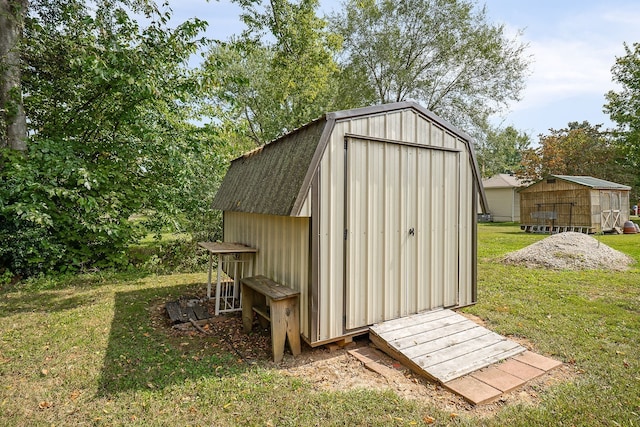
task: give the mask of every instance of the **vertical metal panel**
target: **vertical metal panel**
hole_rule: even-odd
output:
[[[308,322],[309,328],[309,342],[317,342],[319,339],[319,327],[318,322],[319,304],[320,300],[319,296],[319,292],[321,280],[324,274],[320,269],[320,207],[320,172],[317,170],[312,181],[311,192],[311,205],[312,209],[310,242],[311,246],[309,260],[311,269],[309,272],[309,283],[310,287],[309,292],[309,299],[306,305],[309,313],[309,318]]]
[[[404,182],[403,188],[400,192],[403,199],[400,204],[401,226],[400,232],[401,242],[405,246],[401,252],[401,268],[403,272],[403,279],[399,286],[401,294],[400,311],[402,316],[417,312],[416,299],[416,290],[418,278],[416,272],[418,263],[417,254],[417,245],[416,224],[418,216],[416,198],[420,190],[416,174],[417,168],[417,148],[408,146],[401,146],[402,155],[400,172]]]
[[[346,323],[347,327],[372,324],[379,317],[388,319],[441,306],[447,302],[464,305],[472,302],[473,262],[472,241],[474,237],[472,200],[475,193],[471,162],[465,143],[425,117],[410,111],[380,114],[338,121],[320,163],[319,198],[319,236],[318,331],[317,342],[334,339],[344,335],[345,310],[357,320]],[[463,150],[459,153],[426,150],[395,144],[372,142],[362,145],[357,153],[349,152],[356,159],[351,168],[361,169],[360,181],[349,184],[365,202],[345,206],[345,162],[344,133],[399,140],[412,143]],[[356,258],[370,262],[345,263],[344,241],[345,219],[350,222],[349,236],[363,248]],[[344,292],[344,281],[354,280],[367,285],[351,294]],[[399,236],[408,234],[409,222],[414,222],[415,240],[403,244]],[[444,281],[459,276],[458,286],[445,290]],[[411,186],[411,196],[402,195],[401,188]],[[412,282],[414,286],[402,289],[402,280]],[[412,203],[411,214],[402,204]],[[377,260],[395,260],[386,264]],[[378,205],[378,209],[369,209],[370,205]],[[406,268],[410,264],[416,268]]]
[[[254,274],[262,274],[278,282],[301,292],[300,303],[300,313],[301,333],[306,337],[310,337],[308,304],[309,292],[309,226],[309,218],[300,218],[233,212],[225,212],[224,235],[226,241],[242,243],[257,248],[259,252],[255,255]]]
[[[312,199],[311,194],[311,188],[310,186],[306,196],[301,205],[299,213],[295,216],[302,217],[311,217],[312,208],[311,204]]]
[[[430,191],[420,191],[417,195],[417,207],[419,214],[417,220],[417,256],[419,260],[416,273],[419,281],[417,288],[417,298],[418,310],[422,309],[427,310],[433,307],[431,286],[426,279],[431,269],[430,266],[433,262],[433,252],[429,243],[433,236],[432,224],[433,218],[431,211],[432,200]],[[420,167],[417,168],[416,174],[418,181],[423,184],[426,189],[432,189],[432,173],[430,165],[433,151],[418,150],[418,160]]]
[[[402,181],[398,166],[401,158],[401,146],[388,144],[384,146],[385,168],[382,172],[382,179],[384,183],[383,209],[385,213],[383,233],[384,237],[384,249],[383,258],[375,261],[382,265],[384,272],[382,276],[383,280],[384,314],[386,318],[400,317],[398,286],[402,279],[402,272],[397,259],[401,254],[401,241],[400,237],[401,229],[401,192],[396,190],[402,185]],[[385,266],[384,259],[390,260],[389,266]]]
[[[444,240],[444,228],[439,226],[438,221],[434,218],[440,218],[442,214],[442,206],[444,181],[442,161],[443,153],[439,152],[434,152],[431,156],[430,168],[431,174],[431,187],[432,191],[430,195],[430,215],[432,219],[430,224],[431,234],[431,238],[429,241],[433,262],[437,263],[438,257],[442,256],[441,249],[438,244]],[[431,290],[431,300],[435,306],[443,298],[442,285],[444,279],[442,276],[442,270],[430,268],[428,276]]]
[[[432,123],[431,126],[430,139],[429,144],[433,146],[442,147],[444,146],[444,130],[438,126]]]
[[[519,215],[519,196],[513,188],[485,188],[485,192],[490,209],[492,220],[497,222],[506,221],[518,221]]]
[[[459,153],[434,150],[406,145],[354,139],[349,144],[348,152],[346,213],[348,233],[346,261],[346,328],[351,329],[437,307],[457,305],[459,282],[458,254],[460,246],[458,233],[459,179]],[[379,212],[384,212],[384,221],[380,220]]]
[[[416,127],[415,142],[422,145],[430,145],[430,135],[432,123],[430,121],[424,120],[418,117],[416,120]]]
[[[459,256],[459,224],[460,188],[459,184],[460,174],[460,168],[459,155],[456,154],[444,153],[444,169],[445,179],[444,200],[443,207],[444,211],[442,217],[445,236],[444,244],[445,250],[443,251],[445,268],[444,271],[444,298],[443,305],[446,307],[458,305],[459,279],[459,272],[458,268]]]
[[[400,139],[406,141],[417,142],[417,126],[418,116],[416,112],[412,110],[407,110],[401,113],[402,121],[401,120],[402,129]]]
[[[476,199],[475,195],[476,191],[473,174],[471,167],[472,160],[468,154],[464,151],[460,153],[459,174],[460,202],[458,215],[459,219],[459,243],[460,247],[458,264],[460,281],[459,297],[458,304],[462,306],[474,303],[475,269],[476,260],[475,257],[475,246],[476,212],[475,208]]]
[[[319,166],[320,171],[319,200],[320,207],[319,224],[320,233],[319,240],[319,255],[320,282],[318,286],[318,341],[323,341],[343,336],[343,288],[344,274],[343,270],[344,194],[344,133],[349,132],[349,122],[338,122],[335,127]]]

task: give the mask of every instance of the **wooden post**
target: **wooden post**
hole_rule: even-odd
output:
[[[254,290],[247,286],[242,286],[241,296],[242,302],[242,315],[243,329],[244,333],[250,333],[252,328],[253,313],[252,308],[254,297]]]
[[[285,343],[288,337],[290,350],[294,356],[299,355],[301,351],[299,331],[298,296],[290,298],[271,302],[271,330],[273,353],[274,361],[279,363],[283,358]]]

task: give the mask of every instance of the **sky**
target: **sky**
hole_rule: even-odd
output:
[[[615,63],[616,57],[624,56],[624,41],[629,45],[640,41],[640,2],[635,0],[479,0],[478,5],[486,4],[488,20],[496,24],[503,24],[510,38],[516,38],[528,46],[526,52],[532,62],[521,101],[512,103],[507,113],[491,119],[496,126],[513,126],[517,129],[528,134],[537,142],[539,134],[548,135],[550,129],[565,129],[569,122],[587,121],[593,125],[603,124],[605,129],[616,126],[602,110],[606,101],[604,95],[609,91],[618,89],[612,81],[611,68]],[[214,1],[200,0],[171,0],[170,6],[174,13],[174,21],[181,22],[191,17],[197,17],[209,23],[208,36],[222,40],[240,32],[243,27],[238,18],[240,8],[227,0]],[[320,13],[327,13],[340,10],[341,0],[321,0]]]

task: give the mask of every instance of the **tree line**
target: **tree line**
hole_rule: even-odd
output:
[[[529,159],[529,140],[514,128],[493,129],[488,119],[519,98],[529,72],[527,45],[507,35],[503,26],[492,23],[485,7],[472,0],[347,0],[342,10],[329,16],[318,15],[318,0],[235,0],[241,7],[244,30],[226,40],[209,40],[204,36],[207,22],[196,18],[175,24],[169,6],[148,0],[0,0],[0,274],[34,275],[41,272],[88,269],[127,265],[127,247],[145,234],[170,229],[191,232],[197,240],[220,238],[220,220],[208,206],[230,159],[248,149],[270,141],[330,111],[412,99],[476,137],[480,161],[486,173],[514,169],[517,161]],[[607,143],[618,148],[638,128],[624,122],[628,114],[623,107],[634,101],[622,93],[609,95],[612,118],[622,125]],[[614,70],[619,81],[624,81],[629,65],[620,58]],[[640,153],[630,147],[621,153],[620,163]],[[593,127],[586,124],[585,139],[594,138]],[[638,58],[638,46],[628,50],[629,59]],[[203,57],[197,65],[192,65],[194,55]]]
[[[531,136],[510,126],[503,129],[490,129],[477,147],[479,162],[484,177],[490,177],[499,173],[511,173],[525,183],[533,183],[550,174],[594,176],[603,179],[631,186],[631,200],[636,201],[640,199],[640,99],[640,42],[629,45],[624,42],[625,56],[616,58],[612,70],[612,79],[621,89],[617,91],[610,91],[605,94],[606,103],[602,107],[616,125],[616,129],[603,129],[602,124],[592,124],[587,121],[568,123],[567,127],[560,129],[549,129],[548,134],[538,135],[538,140],[534,147]]]

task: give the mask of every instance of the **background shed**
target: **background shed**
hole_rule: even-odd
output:
[[[490,178],[483,180],[483,185],[487,200],[489,213],[491,214],[491,220],[497,222],[516,222],[520,221],[520,197],[518,190],[526,185],[513,175],[507,174],[496,174]]]
[[[300,329],[303,337],[310,345],[318,345],[367,330],[371,324],[437,308],[469,305],[476,301],[476,205],[479,192],[482,206],[486,205],[471,138],[414,102],[403,102],[331,113],[233,161],[213,202],[213,207],[224,212],[224,241],[241,243],[258,248],[253,270],[300,292]]]
[[[534,232],[549,232],[576,231],[588,233],[594,233],[612,231],[617,227],[621,229],[625,221],[629,221],[629,201],[630,187],[628,186],[588,176],[549,175],[549,176],[525,188],[520,191],[521,229]]]

